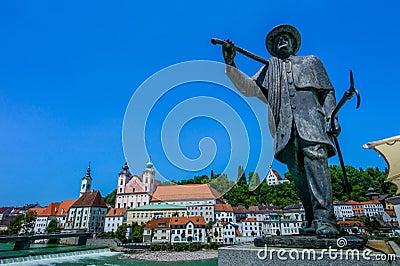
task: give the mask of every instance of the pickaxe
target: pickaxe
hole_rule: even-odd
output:
[[[266,65],[270,64],[269,63],[268,60],[265,59],[246,50],[238,46],[234,45],[231,44],[226,41],[221,40],[217,38],[212,38],[211,41],[211,43],[215,45],[217,44],[221,45],[225,47],[232,46],[232,48],[238,52],[251,58],[257,61]]]
[[[350,88],[346,91],[341,99],[333,111],[331,115],[330,125],[332,130],[336,129],[335,128],[335,122],[337,115],[338,112],[347,101],[353,97],[354,93],[356,94],[357,98],[357,102],[356,109],[358,109],[360,105],[360,95],[358,91],[354,86],[354,82],[352,70],[350,70]],[[333,134],[332,133],[332,137],[334,141],[342,170],[345,184],[346,191],[349,199],[351,199],[351,189],[347,176],[345,166],[343,159],[343,158],[339,144],[338,137]]]

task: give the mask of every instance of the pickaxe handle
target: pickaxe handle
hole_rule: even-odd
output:
[[[331,115],[331,129],[334,130],[335,128],[335,121],[338,112],[346,102],[350,99],[351,99],[354,94],[355,93],[357,97],[357,102],[356,109],[358,109],[360,105],[360,95],[357,89],[355,89],[354,84],[354,80],[352,71],[350,69],[350,88],[346,91],[341,99],[335,108]],[[334,141],[339,159],[343,174],[346,191],[347,194],[349,199],[351,199],[351,189],[346,172],[345,166],[342,154],[337,136],[333,135],[332,137]]]
[[[266,65],[270,64],[269,63],[268,60],[265,59],[246,50],[242,48],[235,45],[233,45],[233,49],[234,49],[238,52],[255,60]],[[232,45],[225,41],[221,40],[217,38],[212,38],[211,41],[211,43],[215,45],[217,44],[221,45],[225,47],[232,46]]]

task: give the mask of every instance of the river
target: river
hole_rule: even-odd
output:
[[[13,246],[9,244],[0,244],[0,265],[68,265],[121,265],[154,266],[170,265],[168,266],[218,266],[217,259],[207,260],[201,261],[181,262],[167,263],[142,261],[125,258],[119,255],[121,253],[112,252],[107,248],[97,248],[90,250],[82,250],[82,247],[40,245],[32,245],[32,248],[28,251],[12,251]],[[25,256],[29,253],[29,257]]]

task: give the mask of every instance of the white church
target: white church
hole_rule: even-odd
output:
[[[150,159],[146,165],[146,169],[144,170],[142,175],[138,176],[130,173],[127,163],[122,166],[122,171],[119,173],[117,190],[115,208],[134,208],[145,205],[149,204],[151,198],[153,194],[156,189],[155,171],[153,167],[153,164]]]

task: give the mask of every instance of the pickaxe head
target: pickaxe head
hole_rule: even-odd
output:
[[[357,102],[356,109],[358,109],[360,105],[360,96],[359,92],[354,86],[354,82],[353,73],[351,69],[350,72],[350,86],[349,90],[351,93],[351,94],[355,93],[357,97]]]

